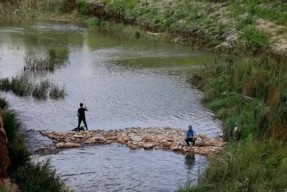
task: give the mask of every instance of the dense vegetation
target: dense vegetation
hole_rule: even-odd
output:
[[[8,173],[11,179],[18,185],[19,189],[23,192],[37,192],[42,191],[59,192],[68,191],[68,190],[61,179],[55,172],[50,165],[48,161],[43,163],[34,163],[30,158],[30,154],[26,146],[25,137],[22,132],[23,132],[22,124],[19,120],[16,112],[12,110],[9,110],[8,104],[4,98],[0,98],[0,106],[3,111],[3,125],[7,135],[8,142],[7,146],[9,151],[9,156],[11,163],[8,169]],[[5,189],[0,189],[0,190],[5,191]]]
[[[284,49],[278,49],[286,42],[287,4],[282,1],[259,0],[245,1],[217,0],[219,1],[201,0],[154,1],[148,0],[80,0],[48,0],[44,1],[22,0],[7,1],[5,6],[1,5],[0,9],[10,18],[19,16],[34,17],[41,11],[41,15],[64,16],[68,18],[76,18],[92,25],[103,26],[104,21],[113,21],[140,26],[147,30],[154,32],[168,32],[172,40],[182,43],[203,48],[212,48],[225,45],[224,49],[216,49],[224,52],[218,60],[211,63],[206,63],[204,70],[197,71],[196,75],[192,74],[191,82],[196,82],[196,86],[204,91],[205,95],[203,103],[214,111],[217,117],[223,121],[224,138],[230,142],[224,151],[211,159],[209,167],[201,177],[198,186],[181,189],[183,191],[287,191],[287,151],[286,147],[287,139],[287,90],[286,86],[287,80],[286,58]],[[137,36],[141,37],[143,32],[137,31]],[[66,13],[74,13],[67,16]]]

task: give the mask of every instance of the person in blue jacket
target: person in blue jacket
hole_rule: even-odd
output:
[[[192,129],[192,125],[189,125],[188,130],[186,132],[186,137],[185,141],[187,144],[187,146],[190,146],[189,142],[192,142],[192,145],[195,145],[195,139],[196,141],[195,135],[196,135],[194,130]]]

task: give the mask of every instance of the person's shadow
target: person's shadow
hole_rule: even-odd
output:
[[[189,172],[190,171],[191,171],[195,163],[195,155],[192,153],[187,153],[185,157],[185,165]]]

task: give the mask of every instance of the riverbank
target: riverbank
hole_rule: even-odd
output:
[[[156,34],[163,32],[167,32],[170,36],[173,42],[190,45],[195,47],[211,49],[221,52],[239,52],[250,51],[257,54],[263,51],[269,50],[276,54],[282,54],[287,52],[287,29],[284,25],[286,22],[285,12],[282,12],[287,5],[281,2],[265,3],[265,1],[253,2],[232,2],[218,1],[214,2],[206,1],[187,1],[183,0],[175,1],[155,1],[149,0],[133,1],[85,0],[76,2],[78,10],[81,14],[99,18],[99,20],[120,22],[129,25],[134,25],[142,27],[146,31],[150,31]]]
[[[183,0],[175,1],[171,0],[167,1],[139,0],[141,1],[132,0],[126,1],[118,0],[114,1],[106,0],[76,0],[30,1],[28,0],[19,2],[15,0],[2,3],[0,7],[1,17],[5,20],[12,20],[17,21],[22,20],[46,20],[79,21],[91,25],[106,27],[105,21],[109,22],[122,23],[126,25],[139,26],[142,31],[139,30],[133,35],[137,37],[149,35],[157,38],[161,35],[166,40],[191,46],[202,49],[207,49],[221,52],[236,53],[241,52],[259,54],[266,51],[281,55],[287,52],[287,29],[285,25],[287,19],[286,14],[287,4],[279,1],[268,3],[264,1],[252,2],[232,2],[218,1],[214,2],[204,1],[189,1]]]
[[[23,129],[22,125],[20,122],[16,113],[8,108],[8,104],[4,98],[0,98],[0,147],[1,154],[0,157],[0,191],[6,192],[16,192],[20,191],[25,192],[47,191],[70,192],[71,190],[67,188],[63,182],[60,178],[52,168],[48,161],[43,163],[34,163],[30,158],[30,154],[26,145],[25,137],[22,133]]]

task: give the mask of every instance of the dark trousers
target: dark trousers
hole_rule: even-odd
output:
[[[80,125],[82,121],[83,121],[87,131],[88,129],[87,124],[85,119],[79,118],[78,121],[78,128],[80,128]]]
[[[186,142],[188,146],[190,146],[189,142],[192,142],[192,145],[195,145],[195,138],[191,137],[193,138],[186,138],[185,141]]]

